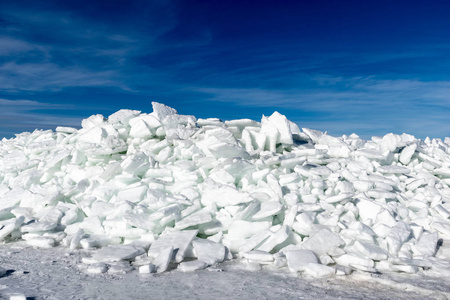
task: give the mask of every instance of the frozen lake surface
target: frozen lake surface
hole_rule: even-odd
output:
[[[135,270],[129,273],[112,275],[106,274],[97,275],[87,274],[79,269],[79,261],[88,254],[82,251],[78,251],[71,254],[66,248],[34,249],[23,244],[0,247],[1,265],[8,270],[8,274],[0,279],[0,296],[7,300],[13,294],[20,294],[32,299],[236,299],[448,299],[450,295],[450,282],[446,279],[406,274],[369,274],[356,272],[349,276],[320,279],[312,278],[300,278],[288,272],[270,270],[250,271],[242,264],[235,262],[226,262],[212,268],[191,273],[186,273],[174,270],[159,274],[140,274]]]

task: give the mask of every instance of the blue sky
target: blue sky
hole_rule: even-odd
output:
[[[151,101],[162,102],[177,109],[182,114],[192,114],[200,118],[215,117],[223,119],[251,118],[257,120],[278,110],[300,126],[326,131],[333,135],[356,133],[364,138],[389,133],[410,133],[419,138],[450,136],[450,1],[265,1],[225,0],[181,1],[158,0],[136,1],[46,1],[2,0],[0,12],[0,137],[12,137],[15,133],[66,126],[79,127],[82,119],[94,114],[108,115],[122,108],[151,112]]]

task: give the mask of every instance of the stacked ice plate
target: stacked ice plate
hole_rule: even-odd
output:
[[[389,134],[366,141],[355,135],[335,137],[319,131],[299,127],[277,112],[259,122],[246,119],[223,121],[215,118],[197,119],[193,116],[179,115],[175,109],[153,101],[153,113],[147,114],[132,110],[121,110],[106,118],[101,115],[94,115],[82,121],[82,129],[58,127],[55,132],[39,130],[19,134],[13,139],[3,139],[0,144],[0,240],[7,242],[23,240],[31,246],[44,248],[62,245],[74,250],[86,249],[93,255],[84,259],[82,266],[90,273],[124,273],[138,268],[141,273],[164,272],[169,268],[190,271],[206,268],[228,259],[238,259],[252,268],[288,268],[291,272],[317,277],[349,274],[354,270],[365,272],[393,271],[450,277],[450,187],[450,139],[419,140],[410,135]]]

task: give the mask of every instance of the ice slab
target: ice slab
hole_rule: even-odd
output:
[[[20,293],[12,293],[10,294],[9,295],[9,300],[26,300],[27,298],[24,294]]]
[[[211,221],[212,221],[211,210],[207,209],[205,210],[198,211],[188,216],[177,222],[174,228],[178,230],[182,230],[189,227],[201,224],[207,223]]]
[[[260,220],[270,216],[274,216],[278,213],[283,209],[283,205],[277,201],[268,201],[270,202],[265,202],[261,204],[260,209],[257,213],[253,215],[252,219],[255,220]]]
[[[359,214],[362,220],[366,220],[370,219],[373,221],[375,220],[378,214],[382,209],[383,207],[379,204],[376,202],[369,199],[358,199],[357,206]]]
[[[169,247],[164,249],[160,251],[158,255],[153,261],[153,263],[156,267],[156,272],[159,273],[166,271],[172,259],[173,255],[173,247],[171,246]]]
[[[139,120],[135,122],[134,122],[130,130],[129,135],[134,138],[148,138],[152,137],[153,133],[153,132],[150,126],[143,120]]]
[[[250,158],[250,156],[245,149],[229,143],[218,143],[216,144],[210,145],[209,144],[208,149],[213,156],[217,158],[233,158],[235,157]]]
[[[100,249],[93,254],[93,258],[99,261],[104,262],[113,262],[125,260],[130,260],[139,255],[145,253],[145,250],[141,247],[130,245],[111,245]]]
[[[362,242],[358,241],[356,241],[354,245],[356,250],[363,255],[364,255],[374,260],[378,260],[378,261],[387,259],[388,257],[388,252],[383,249],[375,245]]]
[[[320,264],[316,263],[309,263],[303,268],[304,273],[310,276],[317,278],[329,277],[335,274],[336,271],[335,268]]]
[[[407,146],[402,150],[399,158],[400,162],[406,165],[410,162],[412,157],[415,152],[416,148],[417,150],[417,146],[416,144],[412,144],[408,146]]]
[[[226,249],[222,244],[213,242],[213,241],[201,239],[197,239],[192,242],[194,249],[196,257],[201,261],[205,262],[209,265],[213,265],[221,262],[225,260]]]
[[[0,240],[4,240],[7,236],[11,235],[11,234],[14,230],[19,229],[22,224],[24,223],[25,218],[24,216],[20,216],[16,218],[3,225],[3,226],[0,230]]]
[[[282,226],[280,229],[275,232],[271,233],[268,239],[261,244],[263,245],[257,246],[258,250],[270,252],[271,251],[277,246],[281,244],[287,240],[291,231],[289,227],[287,226]]]
[[[130,120],[136,116],[138,116],[141,112],[136,110],[122,109],[112,114],[108,117],[108,123],[111,124],[115,124],[120,123],[124,125],[127,125],[129,121]]]
[[[93,274],[99,274],[104,273],[107,271],[108,267],[106,263],[102,262],[98,262],[98,263],[91,264],[87,269],[87,272]]]
[[[135,268],[132,266],[131,266],[130,262],[126,261],[118,261],[120,262],[109,263],[109,267],[107,271],[109,275],[110,274],[125,274],[130,272],[134,270]]]
[[[324,255],[345,243],[337,234],[332,232],[327,229],[322,229],[309,237],[309,238],[302,243],[302,248],[310,250],[318,256]]]
[[[228,235],[232,238],[238,239],[240,238],[245,239],[250,237],[260,232],[268,230],[271,226],[271,222],[265,221],[257,222],[253,222],[242,220],[235,220],[229,225],[228,230]]]
[[[233,187],[228,185],[224,185],[217,183],[212,180],[206,180],[202,185],[202,194],[201,201],[202,205],[207,206],[213,203],[219,207],[223,207],[228,206],[251,202],[254,199],[247,193],[239,190]]]
[[[3,195],[0,196],[0,210],[2,210],[8,208],[12,208],[16,206],[21,200],[22,199],[28,199],[33,197],[32,193],[29,191],[19,187],[12,189],[7,192]]]
[[[271,116],[266,119],[263,119],[261,123],[261,131],[264,132],[265,126],[274,126],[277,130],[279,134],[277,141],[277,143],[290,144],[294,143],[293,142],[291,129],[291,125],[290,123],[285,116],[277,112],[274,112]]]
[[[313,263],[317,264],[318,262],[316,255],[311,251],[309,250],[291,250],[293,251],[288,251],[285,253],[289,270],[292,272],[304,271],[307,266],[309,263]]]
[[[178,267],[179,270],[183,272],[191,272],[204,269],[208,266],[208,263],[205,262],[200,260],[196,260],[192,261],[189,261],[180,263]]]
[[[181,262],[184,258],[186,251],[194,238],[197,234],[199,230],[186,230],[184,231],[177,231],[160,236],[151,246],[148,252],[148,257],[154,258],[158,256],[160,252],[167,248],[172,247],[176,251],[175,262]]]
[[[55,241],[53,238],[49,237],[39,236],[37,236],[26,240],[27,244],[28,244],[31,246],[38,248],[51,248],[55,246]]]
[[[252,250],[254,251],[247,252],[242,254],[243,257],[253,261],[262,262],[270,262],[274,261],[274,255],[266,251],[258,250]]]
[[[145,274],[156,273],[156,266],[153,264],[145,264],[147,265],[140,266],[139,269],[139,273],[141,274]]]
[[[166,116],[171,115],[177,114],[177,111],[174,109],[161,103],[155,102],[150,103],[152,104],[153,112],[150,114],[153,115],[159,120],[162,121]]]
[[[257,233],[250,238],[244,241],[244,242],[239,248],[239,252],[248,252],[252,250],[256,247],[261,244],[265,241],[271,236],[271,232],[268,230]]]
[[[390,254],[395,255],[399,252],[400,248],[406,240],[410,237],[411,233],[411,230],[409,226],[405,222],[401,221],[400,221],[393,227],[392,228],[389,234],[386,238],[386,241],[388,245]]]
[[[374,266],[374,261],[371,259],[364,256],[361,256],[357,254],[348,253],[343,255],[335,257],[334,256],[334,260],[339,264],[345,266],[354,267],[361,270],[366,270],[363,268],[373,268]],[[371,269],[367,269],[367,271],[371,271]]]
[[[438,240],[438,234],[437,232],[429,233],[431,232],[426,232],[421,235],[421,236],[419,240],[414,244],[413,249],[414,252],[420,255],[427,256],[433,256],[435,253]]]

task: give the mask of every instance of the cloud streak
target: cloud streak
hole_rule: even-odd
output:
[[[124,11],[114,11],[115,16],[106,16],[99,18],[98,14],[91,16],[85,5],[79,5],[84,8],[74,7],[67,3],[49,1],[40,5],[29,4],[31,7],[25,6],[5,5],[0,15],[7,25],[0,27],[0,82],[0,90],[15,93],[34,91],[57,91],[71,87],[101,87],[121,89],[128,92],[133,90],[132,85],[136,80],[134,72],[136,65],[136,58],[145,54],[157,52],[160,48],[155,40],[175,26],[175,20],[169,14],[164,17],[158,15],[158,10],[138,11],[139,7],[129,8],[136,4],[123,2]],[[160,3],[152,1],[142,6],[155,7],[169,11],[174,8],[170,2]],[[138,22],[141,16],[142,28],[132,28],[129,23]],[[99,4],[91,4],[90,9],[104,10],[109,7],[95,7]],[[141,15],[127,15],[127,10]],[[140,73],[140,77],[147,75]]]
[[[36,129],[54,129],[58,126],[66,126],[79,127],[81,123],[81,117],[73,116],[68,116],[67,112],[77,108],[73,105],[51,104],[37,101],[20,99],[16,100],[6,99],[0,98],[0,134],[7,137],[12,137],[12,132],[32,131]],[[14,128],[20,131],[10,131]]]
[[[367,138],[379,132],[386,132],[394,127],[398,133],[409,132],[425,138],[432,131],[438,136],[443,137],[448,134],[448,127],[439,127],[439,124],[446,123],[447,116],[450,109],[450,82],[446,81],[427,82],[415,80],[384,80],[373,77],[359,77],[349,78],[326,76],[322,75],[311,78],[317,85],[304,84],[310,88],[304,89],[276,90],[268,89],[198,88],[193,90],[205,94],[210,101],[227,102],[248,109],[255,107],[266,107],[281,108],[303,114],[304,117],[290,117],[300,124],[308,123],[312,127],[318,126],[317,129],[326,130],[333,128],[334,133],[351,133],[355,131]]]
[[[13,62],[9,62],[0,66],[0,80],[2,83],[0,90],[9,92],[38,91],[58,91],[67,87],[116,86],[126,90],[129,89],[118,80],[118,74],[114,71],[98,71],[98,72],[77,67],[65,68],[52,63],[34,63],[18,64]]]
[[[315,86],[310,83],[303,83],[309,88],[285,89],[281,90],[256,88],[193,88],[192,90],[210,95],[211,101],[232,102],[244,106],[255,106],[259,107],[278,106],[293,109],[302,109],[315,111],[332,112],[337,110],[344,111],[352,107],[357,107],[370,109],[374,107],[391,109],[396,106],[409,105],[427,99],[423,104],[432,104],[450,108],[450,82],[444,81],[427,82],[415,80],[383,80],[372,77],[359,77],[349,78],[326,76],[316,76],[311,79],[316,82]],[[368,107],[369,103],[372,107]]]

